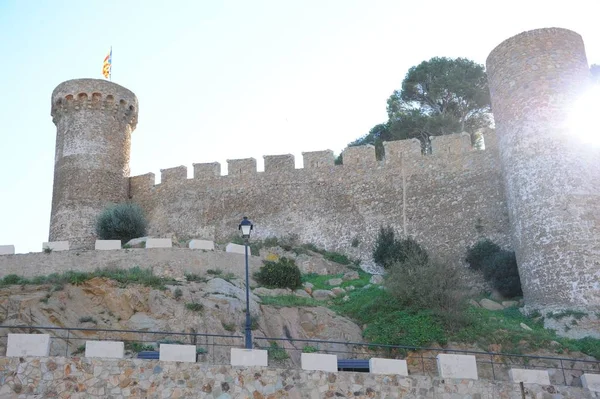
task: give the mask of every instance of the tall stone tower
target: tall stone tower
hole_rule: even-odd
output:
[[[77,79],[63,82],[53,91],[51,114],[57,129],[53,194],[49,237],[50,241],[69,240],[71,248],[92,248],[95,239],[94,222],[101,210],[109,203],[121,202],[128,199],[128,184],[131,134],[137,125],[138,103],[136,96],[130,91],[121,86],[105,80],[91,79]]]
[[[529,307],[546,309],[559,308],[600,308],[600,153],[581,140],[568,124],[569,113],[577,99],[590,86],[590,73],[582,39],[577,33],[565,29],[549,28],[524,32],[503,42],[492,51],[487,60],[487,70],[502,166],[505,180],[512,239],[516,254],[526,302]]]

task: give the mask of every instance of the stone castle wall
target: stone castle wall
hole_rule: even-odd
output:
[[[521,388],[520,384],[506,381],[468,380],[415,376],[379,375],[366,373],[346,372],[331,373],[327,372],[255,367],[212,366],[194,363],[161,362],[157,360],[125,359],[120,360],[77,358],[0,358],[0,398],[68,398],[72,399],[95,398],[187,398],[226,399],[236,398],[257,399],[288,398],[292,399],[351,398],[433,398],[449,399],[468,398],[474,399],[569,398],[577,399],[598,397],[598,393],[580,387],[526,384]]]
[[[524,32],[503,42],[493,50],[487,60],[488,79],[497,131],[512,231],[512,241],[515,247],[525,299],[528,306],[547,308],[554,306],[600,308],[600,291],[597,284],[600,279],[600,255],[598,244],[600,227],[600,151],[582,140],[569,124],[569,113],[578,98],[590,85],[590,74],[582,38],[577,33],[563,29],[551,28]]]
[[[137,97],[130,91],[111,82],[95,79],[77,79],[61,83],[52,93],[52,106],[51,115],[57,128],[52,208],[50,224],[50,241],[69,240],[72,248],[83,248],[93,246],[94,221],[108,202],[122,202],[127,200],[131,135],[136,126],[138,111]]]
[[[300,242],[313,243],[331,250],[338,250],[354,255],[369,254],[380,225],[392,225],[402,235],[412,235],[435,254],[456,262],[462,258],[467,247],[484,235],[506,247],[510,247],[507,209],[494,132],[486,133],[486,148],[483,152],[473,149],[468,134],[458,134],[433,138],[432,155],[423,156],[417,139],[385,143],[386,161],[376,161],[374,146],[350,147],[343,152],[343,165],[335,165],[332,151],[303,153],[304,169],[295,169],[293,155],[265,156],[265,172],[257,172],[255,159],[228,160],[228,175],[221,176],[219,163],[194,164],[194,178],[188,179],[186,166],[161,170],[161,184],[155,184],[155,177],[152,173],[130,178],[130,198],[144,208],[150,223],[149,235],[156,236],[196,237],[221,241],[238,234],[237,227],[243,216],[248,216],[255,225],[255,238],[280,237],[297,234]],[[351,246],[354,239],[359,241],[358,247]]]

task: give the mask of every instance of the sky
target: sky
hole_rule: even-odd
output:
[[[227,159],[255,157],[259,170],[263,170],[263,155],[295,154],[297,167],[302,167],[301,152],[330,149],[337,154],[349,143],[367,133],[371,127],[386,120],[386,100],[394,90],[399,88],[408,68],[436,56],[466,57],[484,65],[488,53],[502,41],[523,31],[547,27],[570,28],[584,37],[589,63],[600,63],[600,30],[593,0],[413,1],[387,0],[262,0],[126,1],[0,0],[0,217],[0,245],[14,244],[17,253],[40,252],[43,241],[48,241],[56,131],[50,116],[50,93],[60,82],[75,78],[102,78],[102,60],[113,46],[113,81],[133,91],[139,99],[139,122],[132,136],[131,176],[154,172],[159,183],[161,169],[185,165],[191,178],[193,163],[220,161],[225,175]]]

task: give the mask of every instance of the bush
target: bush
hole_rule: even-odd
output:
[[[382,226],[377,236],[373,251],[374,262],[388,270],[394,263],[403,262],[407,259],[409,255],[417,255],[425,260],[428,258],[427,253],[415,240],[409,237],[408,238],[399,240],[395,238],[395,233],[392,227],[384,227]]]
[[[100,239],[111,240],[120,240],[123,244],[134,238],[146,236],[147,223],[143,211],[137,204],[131,203],[121,203],[112,205],[104,209],[97,219],[96,224],[96,234]]]
[[[201,303],[197,303],[191,302],[193,303],[186,303],[185,305],[186,309],[193,311],[200,312],[202,311],[204,307],[203,306]]]
[[[478,242],[467,250],[467,255],[465,259],[471,269],[482,271],[486,281],[503,296],[507,297],[522,296],[522,291],[515,253],[511,251],[503,250],[495,243],[487,239]]]
[[[479,241],[467,250],[467,255],[465,260],[469,265],[472,270],[482,270],[483,267],[486,261],[487,260],[497,253],[501,251],[501,247],[496,244],[488,239]]]
[[[464,307],[463,296],[461,289],[459,270],[444,262],[438,262],[431,260],[423,250],[415,247],[406,251],[404,261],[396,262],[390,267],[386,276],[385,287],[401,307],[410,309],[414,311],[424,311],[431,310],[434,314],[442,319],[448,328],[452,329],[468,323],[463,314]]]
[[[285,257],[281,257],[278,261],[263,261],[263,266],[254,274],[254,278],[263,285],[268,287],[285,288],[295,289],[301,286],[301,273],[298,267],[295,263],[293,259],[289,259]]]
[[[522,296],[522,290],[515,253],[511,251],[501,250],[488,259],[483,269],[485,279],[489,281],[496,290],[502,295],[506,297]]]

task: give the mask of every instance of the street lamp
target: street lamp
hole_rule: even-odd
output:
[[[251,323],[249,305],[249,277],[248,254],[248,248],[250,233],[253,229],[253,225],[249,219],[245,215],[238,228],[242,233],[242,238],[244,239],[245,251],[246,292],[246,313],[245,336],[245,349],[252,349]]]

